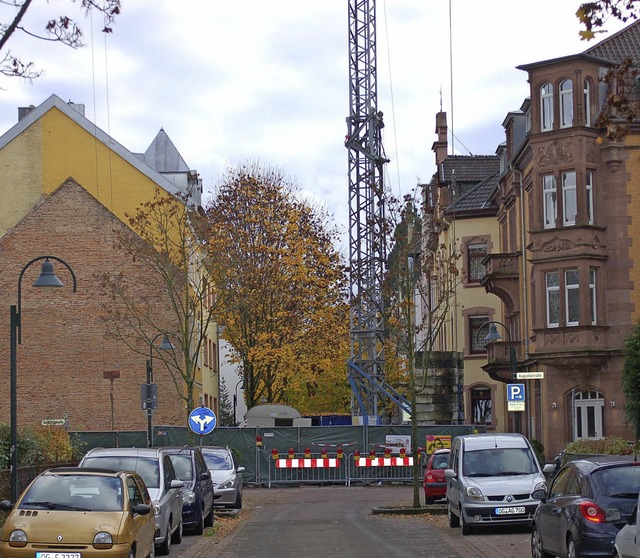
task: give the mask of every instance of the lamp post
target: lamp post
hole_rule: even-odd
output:
[[[21,270],[18,281],[18,293],[17,305],[10,305],[10,438],[10,460],[11,494],[12,502],[16,502],[18,495],[18,473],[17,408],[17,345],[21,343],[21,299],[22,279],[27,269],[35,262],[44,260],[40,275],[34,283],[33,287],[62,287],[63,284],[54,273],[53,266],[50,260],[54,260],[63,264],[70,272],[73,282],[73,292],[76,292],[76,277],[71,267],[63,260],[54,256],[39,256],[29,261]]]
[[[478,329],[476,336],[477,338],[482,328],[488,325],[490,330],[484,339],[487,342],[501,341],[502,337],[498,331],[496,326],[499,325],[503,327],[506,331],[509,344],[509,357],[511,376],[513,382],[517,382],[517,361],[515,348],[511,343],[512,341],[510,332],[506,325],[499,321],[495,320],[491,320],[482,324]],[[515,411],[515,426],[516,432],[520,432],[521,428],[520,423],[520,411]]]
[[[235,389],[233,401],[233,409],[234,427],[238,425],[237,420],[236,414],[237,404],[237,394],[238,386],[242,385],[241,389],[244,389],[244,380],[242,379],[237,382]]]
[[[146,408],[147,414],[147,447],[153,447],[153,422],[152,418],[153,410],[157,408],[157,385],[153,383],[153,350],[155,347],[155,342],[161,335],[165,335],[159,348],[163,350],[170,350],[175,348],[170,341],[166,333],[158,333],[151,341],[149,345],[149,358],[146,363],[146,385],[143,385],[143,408]]]

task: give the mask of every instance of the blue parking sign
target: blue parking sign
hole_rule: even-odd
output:
[[[507,384],[507,401],[525,401],[525,384]]]

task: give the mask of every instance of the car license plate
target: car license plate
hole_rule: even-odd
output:
[[[36,552],[35,558],[81,558],[81,553],[77,552]]]
[[[504,507],[500,508],[495,508],[495,514],[498,515],[503,515],[524,514],[525,512],[525,507]]]

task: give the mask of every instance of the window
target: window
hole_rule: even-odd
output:
[[[486,352],[484,338],[488,332],[488,328],[484,328],[480,331],[481,326],[490,320],[489,315],[474,315],[468,317],[468,329],[470,336],[470,341],[469,345],[471,354],[482,354]]]
[[[560,108],[561,112],[560,117],[560,126],[563,128],[569,127],[573,125],[573,98],[572,81],[567,79],[560,84]]]
[[[563,222],[565,226],[575,225],[577,209],[576,186],[576,171],[571,171],[562,173],[563,208]]]
[[[554,175],[545,175],[543,178],[543,202],[544,224],[544,228],[555,228],[557,215],[557,202],[556,181]]]
[[[579,321],[579,289],[578,270],[567,270],[565,273],[565,289],[566,317],[567,325],[578,325]]]
[[[593,224],[593,174],[591,171],[587,171],[586,176],[586,180],[585,184],[587,197],[587,208],[586,206],[587,214],[587,220],[588,224]]]
[[[468,274],[468,282],[478,283],[482,280],[486,272],[485,267],[482,263],[482,261],[487,255],[487,243],[468,243],[467,248]]]
[[[486,386],[479,386],[471,389],[471,412],[473,419],[473,424],[492,424],[492,410],[491,389]]]
[[[591,111],[590,107],[591,103],[591,83],[587,78],[584,83],[583,99],[584,113],[584,122],[586,126],[591,126]]]
[[[594,326],[597,322],[596,303],[596,269],[589,269],[589,287],[590,309],[590,314],[591,322]]]
[[[540,99],[541,121],[541,131],[548,131],[553,129],[553,90],[551,84],[547,83],[540,88]]]
[[[558,272],[548,272],[545,274],[546,288],[546,298],[547,320],[547,327],[559,327],[560,307],[560,297]]]

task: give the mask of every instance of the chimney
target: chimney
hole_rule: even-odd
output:
[[[448,146],[447,137],[448,133],[446,112],[438,112],[436,115],[436,132],[438,139],[432,144],[432,149],[435,153],[436,165],[439,166],[447,156]]]
[[[24,118],[36,108],[33,104],[28,107],[18,107],[18,121],[20,121]]]

